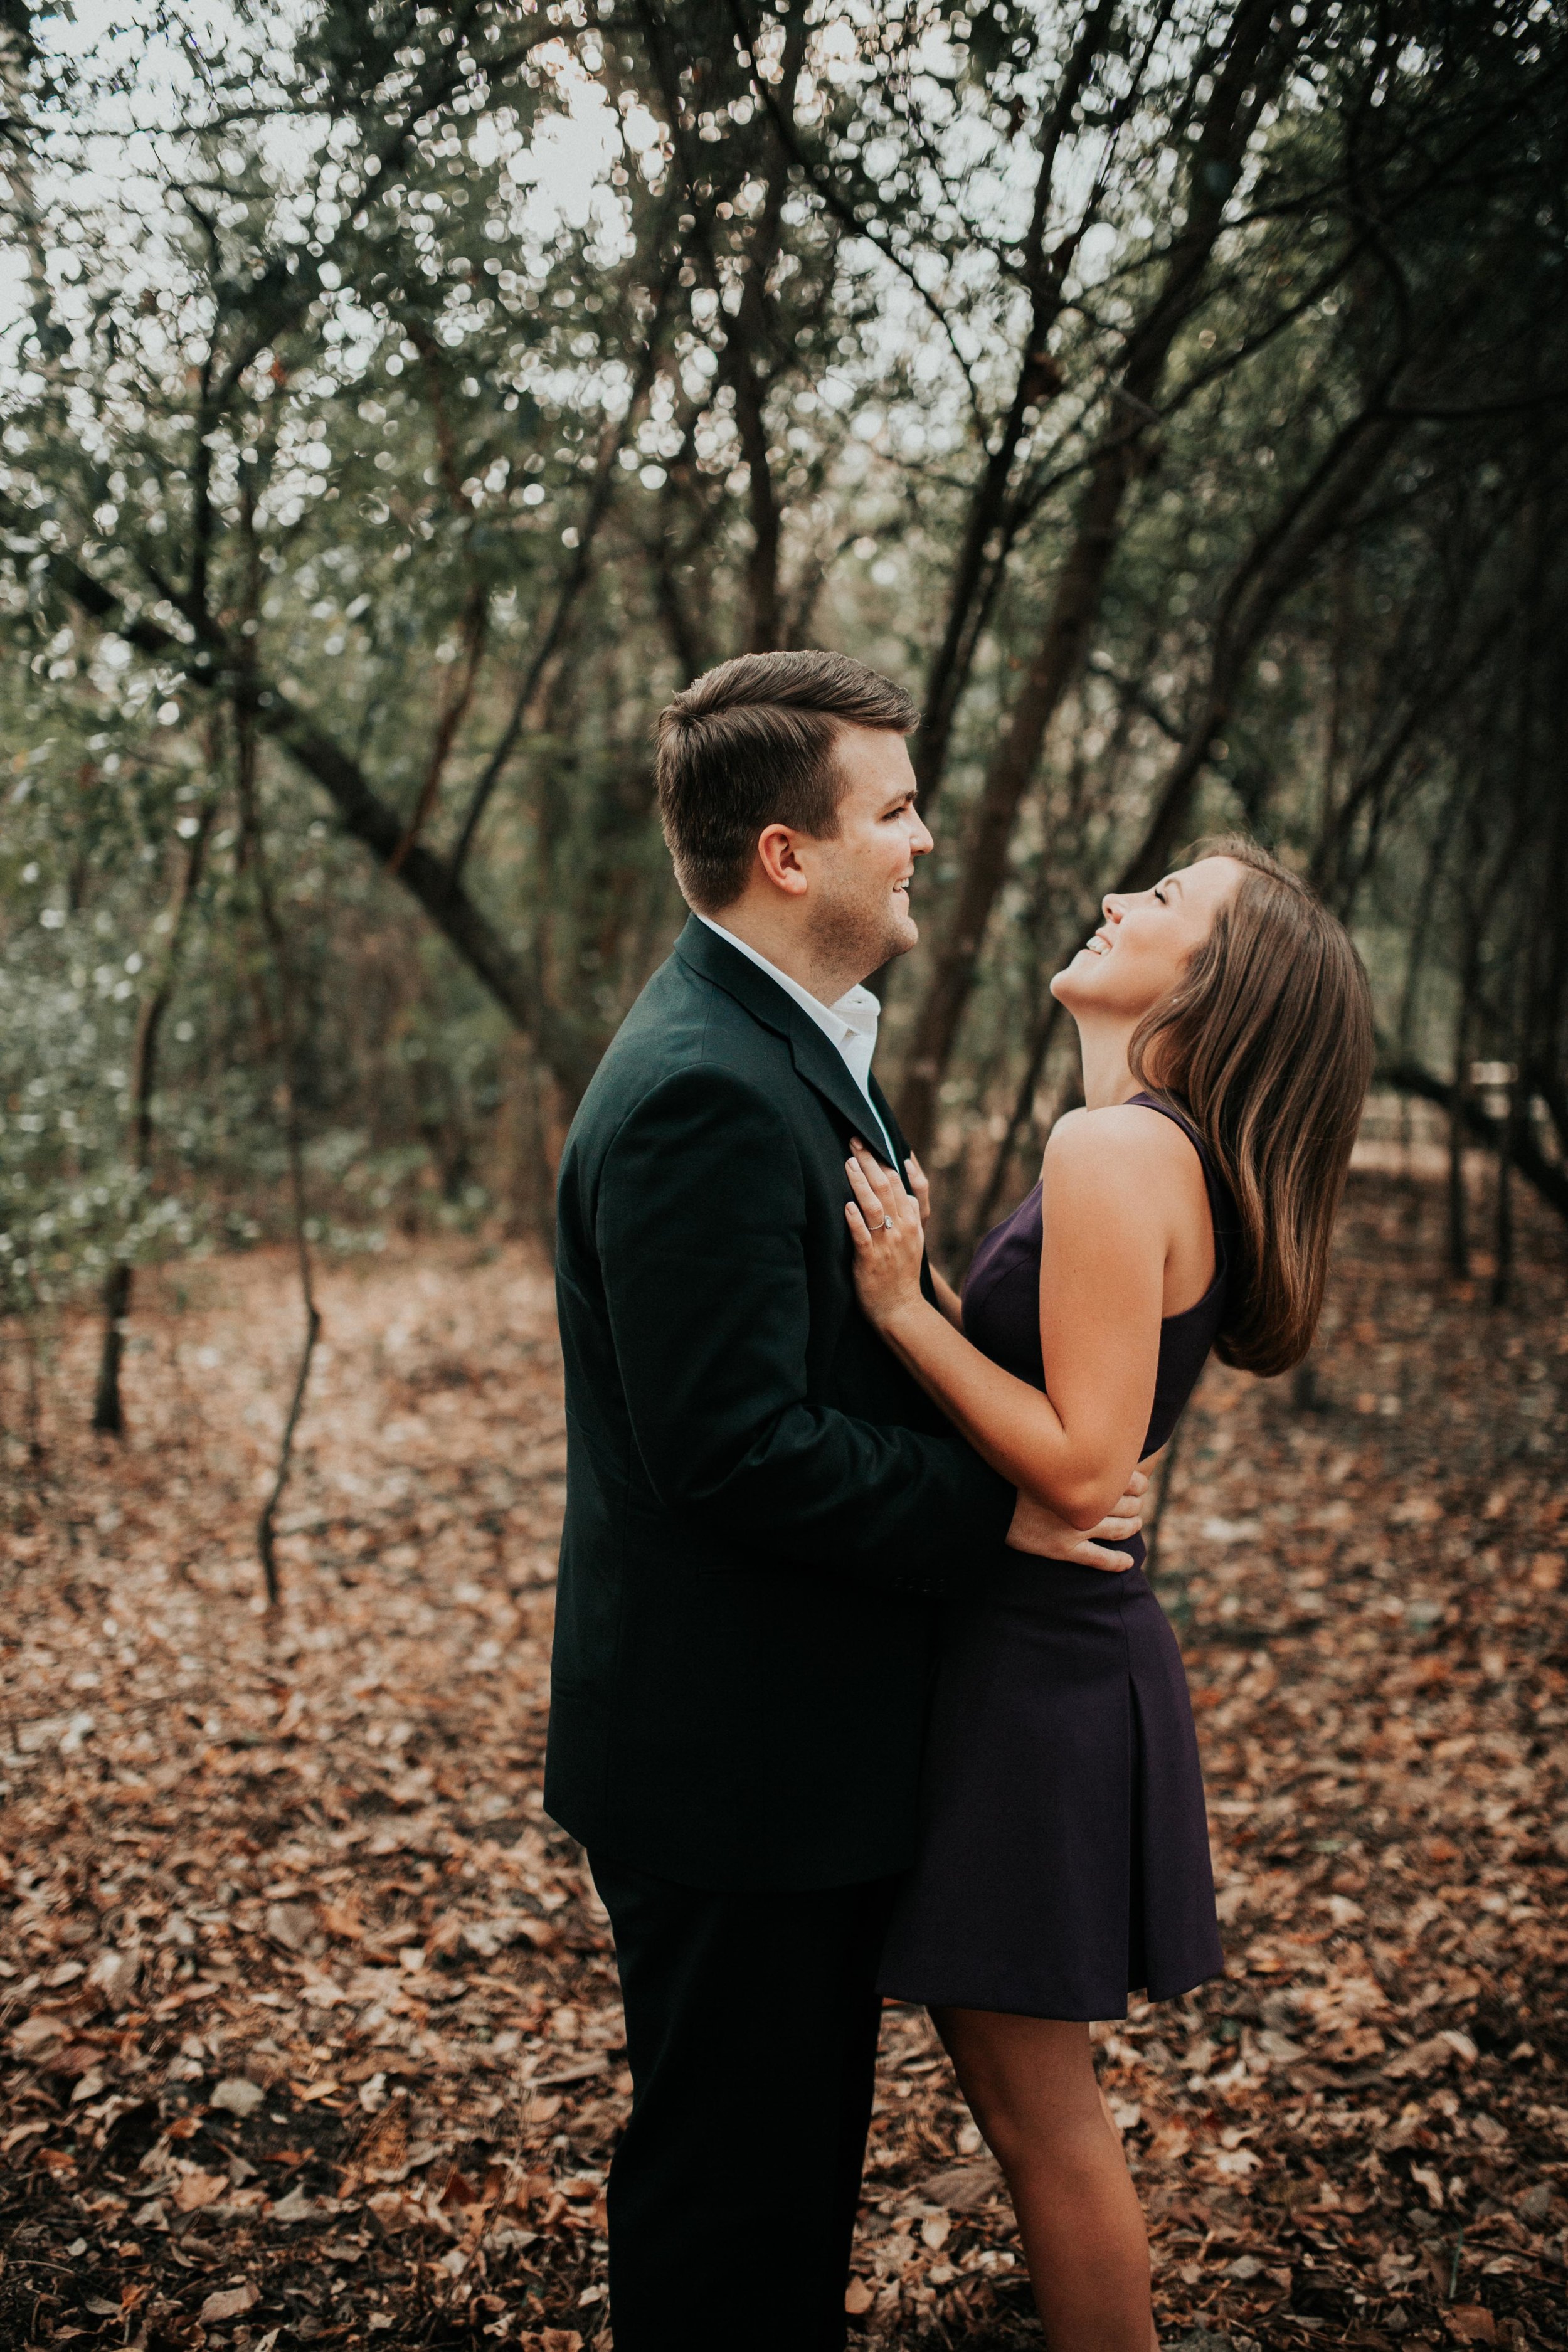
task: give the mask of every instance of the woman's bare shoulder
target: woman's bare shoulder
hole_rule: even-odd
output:
[[[1047,1140],[1042,1166],[1043,1180],[1053,1183],[1114,1179],[1121,1174],[1136,1182],[1148,1176],[1162,1178],[1194,1159],[1192,1144],[1176,1122],[1139,1105],[1130,1103],[1070,1111],[1057,1121]]]

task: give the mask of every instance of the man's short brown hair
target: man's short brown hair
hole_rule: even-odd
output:
[[[747,655],[706,672],[658,714],[656,778],[663,829],[683,895],[693,908],[709,912],[731,905],[745,889],[758,837],[769,824],[781,823],[820,839],[835,835],[844,784],[834,753],[840,727],[854,725],[908,734],[917,723],[917,708],[905,690],[847,656],[814,650]]]

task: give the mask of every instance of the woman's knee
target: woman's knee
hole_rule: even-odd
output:
[[[1072,2145],[1106,2129],[1086,2026],[980,2012],[948,2011],[937,2019],[966,2097],[989,2146],[1005,2168],[1038,2158],[1046,2146],[1055,2145],[1066,2154]]]
[[[1076,2179],[1099,2179],[1108,2162],[1121,2161],[1121,2137],[1100,2112],[1076,2108],[1067,2113],[1029,2104],[1020,2107],[1005,2102],[975,2116],[984,2137],[1010,2182],[1047,2175],[1063,2191]]]
[[[935,2012],[937,2025],[961,2079],[1064,2105],[1092,2101],[1099,2095],[1089,2029],[1085,2024],[984,2011],[950,2010]]]

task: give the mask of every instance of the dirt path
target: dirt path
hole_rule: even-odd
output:
[[[537,1787],[564,1442],[547,1275],[528,1252],[444,1246],[330,1269],[326,1335],[283,1526],[284,1607],[260,1613],[250,1533],[297,1335],[286,1263],[268,1255],[211,1263],[152,1284],[128,1366],[129,1444],[101,1448],[81,1430],[92,1334],[72,1329],[39,1380],[41,1461],[28,1462],[25,1368],[13,1354],[0,1392],[6,1477],[0,1749],[7,1915],[0,1942],[0,2032],[7,2054],[0,2140],[0,2345],[472,2347],[605,2345],[602,2179],[627,2090],[611,1954],[575,1849],[542,1819]],[[1245,2347],[1567,2344],[1568,2037],[1563,2023],[1568,1697],[1568,1323],[1561,1234],[1534,1229],[1522,1304],[1497,1314],[1436,1270],[1436,1197],[1367,1181],[1354,1192],[1318,1376],[1323,1409],[1213,1369],[1180,1449],[1157,1574],[1184,1633],[1205,1742],[1230,1968],[1222,1985],[1107,2031],[1103,2075],[1151,2210],[1166,2343],[1202,2329]],[[889,2008],[852,2303],[860,2330],[905,2351],[1037,2344],[1005,2203],[921,2015]]]

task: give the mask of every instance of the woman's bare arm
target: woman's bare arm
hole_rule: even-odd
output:
[[[938,1307],[944,1318],[957,1332],[962,1333],[963,1328],[963,1299],[953,1287],[935,1267],[930,1269]]]
[[[857,1253],[857,1286],[867,1312],[895,1353],[991,1465],[1078,1527],[1092,1526],[1122,1494],[1139,1458],[1152,1404],[1172,1215],[1189,1204],[1190,1175],[1174,1153],[1191,1150],[1170,1123],[1125,1107],[1074,1116],[1058,1125],[1047,1150],[1042,1177],[1041,1327],[1047,1394],[982,1356],[918,1290],[921,1234],[917,1209],[893,1178],[867,1154],[849,1163],[854,1200],[847,1212]]]
[[[962,1298],[959,1294],[934,1265],[929,1267],[938,1307],[946,1319],[961,1333],[963,1328]],[[916,1156],[911,1153],[904,1162],[910,1188],[920,1212],[922,1229],[929,1234],[931,1212],[929,1181]]]

